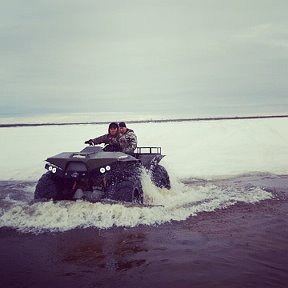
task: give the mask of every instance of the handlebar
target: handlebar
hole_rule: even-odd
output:
[[[89,144],[90,146],[94,146],[95,145],[92,139],[90,139],[86,141],[85,140],[84,144]]]

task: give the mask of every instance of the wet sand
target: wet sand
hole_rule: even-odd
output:
[[[274,198],[253,204],[239,203],[226,209],[201,213],[184,221],[154,226],[144,226],[132,228],[113,228],[105,230],[93,229],[77,229],[66,232],[53,233],[49,232],[40,235],[24,234],[5,228],[0,229],[0,267],[1,287],[139,287],[288,287],[288,176],[273,176],[258,177],[248,176],[241,179],[222,180],[222,185],[246,185],[248,190],[250,185],[258,185],[273,193]]]

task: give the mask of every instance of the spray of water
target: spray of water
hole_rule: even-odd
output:
[[[147,172],[143,171],[142,176],[142,183],[144,194],[144,206],[121,203],[91,203],[83,201],[63,201],[55,203],[51,201],[40,203],[31,203],[33,192],[31,186],[24,191],[30,195],[24,200],[15,200],[7,195],[0,203],[0,227],[11,227],[23,232],[41,233],[47,231],[64,231],[76,228],[96,227],[104,229],[115,226],[132,227],[139,225],[156,225],[174,220],[180,221],[204,211],[214,211],[215,209],[224,208],[239,202],[254,203],[261,200],[271,198],[271,194],[257,187],[246,190],[242,188],[229,187],[223,188],[211,184],[195,185],[185,185],[182,183],[170,173],[171,189],[162,189],[155,186]]]

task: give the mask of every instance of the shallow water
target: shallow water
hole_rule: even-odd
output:
[[[288,177],[263,174],[209,182],[201,180],[186,179],[184,188],[179,195],[161,193],[152,198],[150,204],[161,200],[164,207],[121,207],[117,205],[111,210],[113,205],[69,202],[65,203],[30,203],[33,197],[33,183],[1,183],[1,220],[14,225],[0,228],[0,275],[3,287],[165,287],[286,287],[288,279],[288,217]],[[102,220],[110,224],[112,218],[115,223],[122,223],[106,229],[99,229],[95,216],[89,216],[98,207],[102,207]],[[137,216],[138,221],[153,219],[153,225],[123,226],[140,208],[143,218]],[[168,218],[177,218],[162,224],[156,224],[155,219],[164,219],[163,214]],[[177,222],[179,215],[178,208],[185,216],[183,220]],[[83,228],[85,218],[89,227]],[[195,195],[197,191],[200,195],[197,199]],[[33,233],[21,233],[28,230]],[[265,201],[263,195],[268,196]],[[52,232],[53,229],[61,232]]]

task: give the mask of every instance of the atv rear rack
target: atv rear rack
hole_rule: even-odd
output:
[[[144,155],[151,154],[161,154],[161,147],[137,147],[136,154],[140,154]]]

